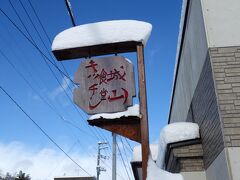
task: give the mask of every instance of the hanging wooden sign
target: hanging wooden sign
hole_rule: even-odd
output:
[[[136,95],[135,90],[135,86],[134,71],[133,64],[128,60],[121,56],[112,56],[110,57],[99,58],[91,59],[87,59],[82,62],[81,63],[75,75],[74,79],[75,83],[79,84],[79,87],[74,90],[73,97],[74,101],[78,106],[89,114],[105,113],[118,112],[126,110],[128,106],[132,106],[132,98]]]

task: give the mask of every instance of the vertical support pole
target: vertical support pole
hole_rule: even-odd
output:
[[[140,109],[141,119],[140,123],[141,129],[141,137],[142,157],[142,179],[145,180],[146,180],[147,176],[147,168],[149,153],[149,141],[148,122],[147,104],[146,85],[145,73],[144,60],[144,48],[142,44],[138,44],[140,45],[137,45],[137,49],[138,69],[138,73],[139,91]]]
[[[116,180],[116,134],[114,133],[112,133],[113,140],[112,145],[112,180]]]
[[[99,180],[100,170],[100,157],[101,159],[100,154],[100,143],[98,143],[98,149],[97,162],[97,168],[96,166],[97,174],[97,180]]]

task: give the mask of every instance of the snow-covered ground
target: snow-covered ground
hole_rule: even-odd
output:
[[[183,178],[181,174],[176,174],[168,172],[159,168],[150,156],[148,161],[147,176],[147,180],[159,180],[157,179],[162,180],[183,180]]]

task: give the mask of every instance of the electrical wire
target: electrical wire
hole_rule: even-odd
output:
[[[130,148],[130,152],[133,152],[133,149],[130,144],[127,138],[126,137],[124,138],[127,143],[128,147]]]
[[[50,140],[57,148],[61,151],[75,164],[83,171],[90,176],[92,175],[89,173],[81,166],[66,152],[48,135],[45,131],[45,130],[41,128],[39,124],[22,108],[14,99],[0,84],[0,88],[11,101],[22,111],[35,126]]]
[[[27,0],[33,12],[39,23],[41,27],[41,28],[43,31],[45,35],[46,36],[49,43],[50,45],[51,43],[51,41],[49,36],[45,28],[44,27],[44,26],[40,18],[39,17],[39,16],[35,9],[30,0]],[[66,69],[61,60],[60,63],[63,68],[63,69],[68,76],[70,77],[69,74]]]
[[[5,60],[17,73],[25,82],[30,88],[31,89],[39,96],[39,98],[43,100],[43,102],[47,104],[54,112],[59,115],[61,119],[66,123],[67,123],[83,132],[86,134],[87,133],[75,125],[73,123],[66,120],[60,115],[57,113],[59,112],[55,112],[54,108],[47,102],[46,101],[37,91],[36,88],[35,90],[31,84],[17,68],[10,60],[2,51],[0,48],[0,54],[4,57],[0,59],[3,60]],[[76,138],[78,143],[80,143],[80,140],[77,138]],[[91,134],[87,134],[90,135],[91,137]],[[81,147],[83,147],[82,145]],[[72,149],[71,147],[70,149]],[[49,174],[48,176],[50,176]],[[69,152],[68,153],[69,155]]]
[[[54,67],[62,74],[74,84],[77,85],[72,79],[57,66],[49,59],[45,53],[43,53],[41,49],[36,45],[34,43],[26,34],[22,31],[10,17],[0,8],[0,11],[11,23],[20,33],[20,35],[21,33],[23,37],[24,36],[29,43],[34,47],[35,47],[36,50],[45,57],[48,62]]]
[[[58,162],[57,166],[56,166],[49,172],[51,173],[47,173],[49,174],[43,179],[48,179],[52,174],[53,173],[54,173],[59,165],[62,164],[66,157],[66,156],[59,162]],[[71,153],[71,152],[76,144],[77,144],[77,140],[76,142],[74,142],[72,146],[71,146],[67,152],[68,154]]]
[[[55,62],[53,58],[49,52],[43,40],[40,35],[40,34],[37,29],[31,18],[23,4],[22,5],[21,0],[18,2],[20,2],[31,23],[38,35],[41,41],[44,45],[45,48],[50,56],[52,60],[52,61],[49,59],[48,58],[46,55],[42,54],[41,55],[47,66],[58,83],[63,90],[63,91],[71,104],[72,104],[74,108],[80,116],[83,121],[85,124],[96,137],[98,140],[98,137],[87,124],[83,119],[84,119],[80,112],[67,93],[65,89],[62,85],[58,79],[56,75],[51,68],[48,63],[49,61],[52,65],[53,63],[58,69],[58,67]],[[11,1],[9,1],[14,11],[18,17],[20,21],[24,27],[31,39],[31,41],[35,47],[36,46],[40,51],[40,49],[29,32],[18,13],[12,4]],[[69,83],[65,83],[67,84],[71,92],[71,90],[68,84]],[[62,79],[65,81],[67,81],[64,78]],[[20,30],[21,30],[18,26],[17,28]],[[15,23],[12,21],[11,21],[11,22]],[[10,19],[9,17],[8,19]],[[23,32],[22,30],[21,32]],[[61,75],[63,75],[62,73]]]
[[[74,84],[75,84],[71,79],[64,66],[62,65],[65,71],[65,73],[57,66],[53,58],[53,61],[52,61],[44,54],[34,41],[27,29],[23,22],[21,21],[24,27],[31,39],[28,38],[26,34],[22,31],[2,9],[0,9],[0,10],[2,13],[12,24],[32,45],[36,48],[43,57],[44,60],[45,58],[45,63],[47,64],[46,60],[54,66],[61,74],[62,75],[69,79]],[[39,18],[36,13],[36,12],[31,3],[30,4],[39,22],[42,27],[42,28],[45,33],[45,34],[48,38],[48,39],[50,43],[50,39],[46,32],[46,31]],[[24,10],[31,22],[34,28],[38,34],[41,41],[43,41],[34,24],[26,10],[21,2],[22,1],[19,1],[24,9]],[[72,103],[71,99],[66,92],[64,93],[68,96],[68,100],[69,98]],[[81,115],[78,109],[77,109],[74,104],[74,107],[78,112]],[[98,133],[97,129],[96,132],[98,135],[98,136],[102,136]],[[47,49],[45,44],[46,43],[42,42],[43,43],[45,48]],[[18,14],[18,18],[21,19],[20,17]],[[49,57],[52,57],[51,54],[47,53],[51,56]],[[50,67],[49,68],[52,72],[54,74]],[[55,79],[57,80],[57,78],[55,75]],[[62,84],[58,81],[58,82],[60,85]],[[17,13],[16,9],[15,12],[16,13]],[[13,6],[12,6],[13,8],[15,7]],[[99,138],[97,136],[95,137]],[[29,0],[28,2],[30,2]],[[82,118],[83,120],[83,117]],[[95,133],[94,134],[95,136]],[[106,137],[105,138],[106,140]]]
[[[127,162],[131,162],[130,161],[128,158],[125,146],[125,144],[124,144],[121,136],[117,136],[119,137],[121,142],[123,146],[123,149],[125,157]],[[128,168],[132,178],[133,178],[133,176],[131,172],[132,172],[130,165],[130,163],[126,163],[128,164]]]
[[[38,31],[29,14],[26,9],[21,0],[19,0],[20,3],[28,17],[31,23],[38,35],[44,45],[45,48],[48,52],[48,53],[52,59],[53,61],[54,62],[55,62],[54,58],[53,58],[51,53],[48,51],[48,47],[47,49],[46,45],[41,37],[39,32]],[[43,30],[50,44],[51,42],[51,41],[41,21],[37,13],[36,12],[36,11],[30,1],[28,0],[29,3],[35,15],[36,16],[38,21],[41,26],[41,27]],[[60,62],[64,70],[68,76],[69,76],[69,75],[66,69],[62,63],[63,62]],[[81,114],[78,109],[76,109],[75,103],[74,105],[73,103],[74,108],[77,110],[81,117],[83,119],[82,115]],[[96,134],[102,138],[103,139],[104,139],[97,130],[95,130]],[[71,91],[71,90],[68,83],[66,83],[68,87],[69,90]],[[72,104],[72,102],[71,98],[67,95],[69,100],[70,100]],[[62,80],[66,81],[65,79]],[[73,16],[72,17],[73,19]]]
[[[38,97],[53,111],[63,122],[67,123],[76,128],[80,131],[91,136],[90,134],[89,134],[85,131],[81,129],[74,124],[73,123],[73,122],[67,120],[58,112],[54,108],[43,96],[39,93],[38,92],[25,77],[16,67],[11,61],[3,52],[0,48],[0,54],[1,54],[3,58],[2,60],[5,60],[14,70],[23,80],[35,94],[37,94]]]
[[[131,179],[128,172],[127,167],[124,160],[121,152],[119,147],[118,143],[116,143],[117,147],[118,150],[123,164],[126,172],[129,180],[131,180]]]

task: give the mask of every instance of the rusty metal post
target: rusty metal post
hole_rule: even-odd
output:
[[[142,44],[138,45],[137,46],[137,50],[138,68],[138,72],[139,92],[140,110],[141,118],[140,122],[141,130],[141,137],[142,157],[142,174],[143,180],[146,180],[147,176],[147,168],[149,153],[149,140],[148,121],[147,101],[146,88],[145,70],[144,63],[144,48]]]

